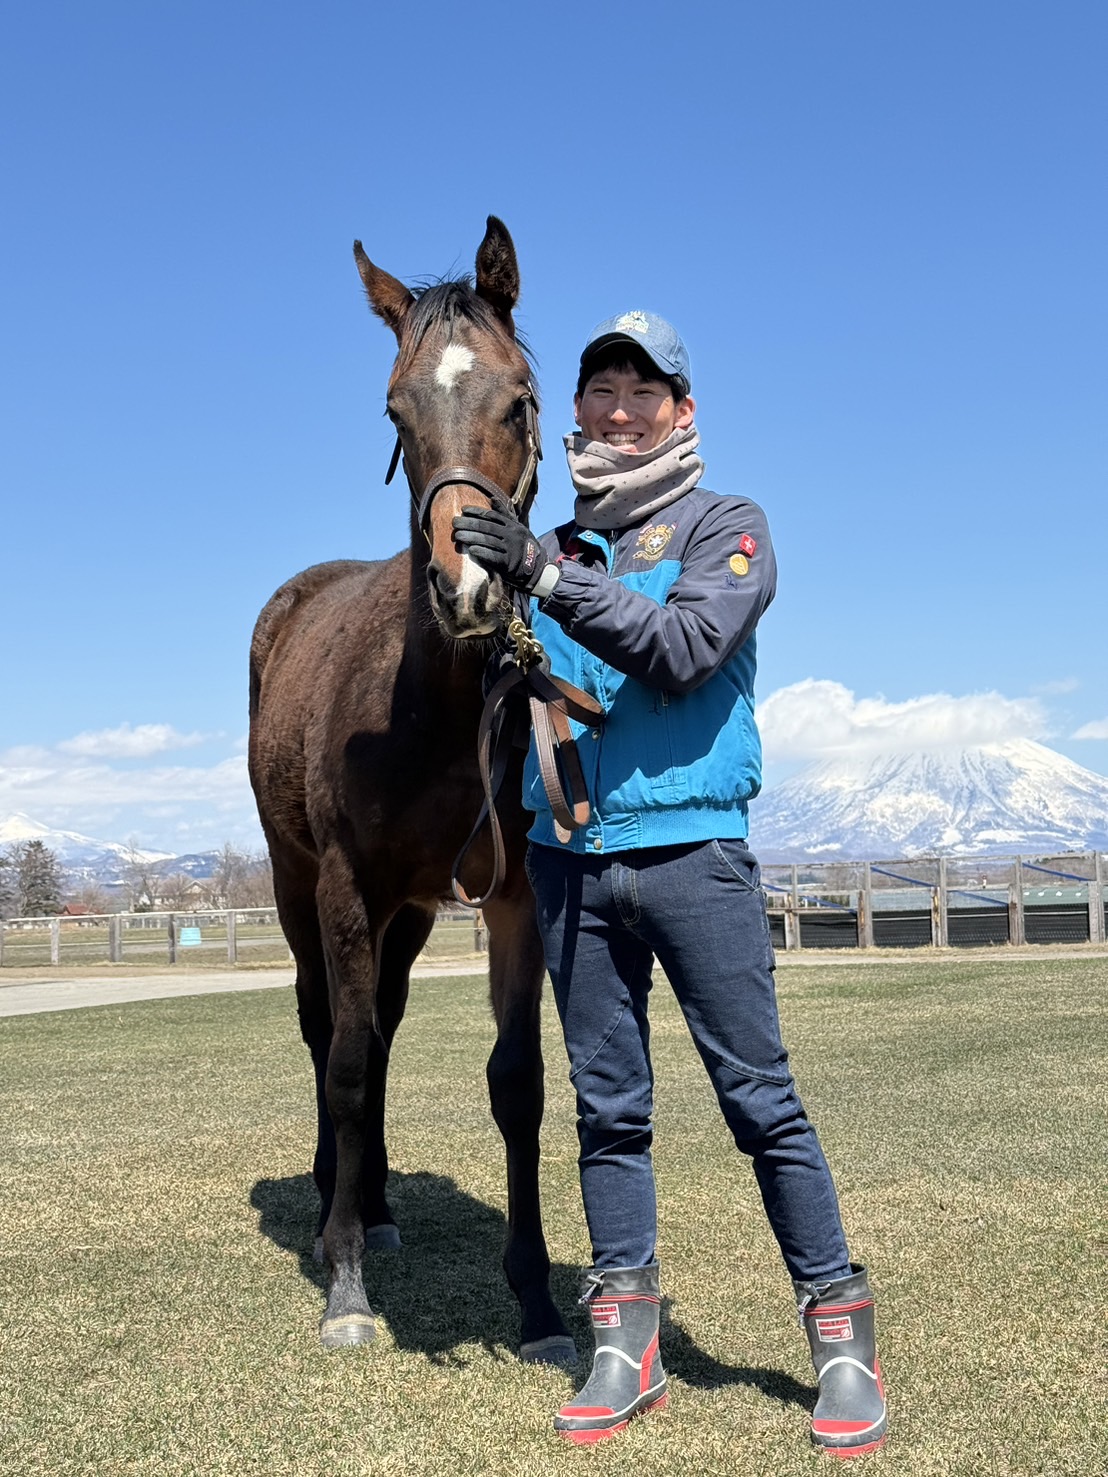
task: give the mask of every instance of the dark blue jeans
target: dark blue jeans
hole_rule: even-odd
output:
[[[721,840],[685,846],[661,847],[594,857],[537,845],[529,847],[527,866],[577,1097],[582,1192],[596,1267],[648,1266],[656,1257],[656,1197],[651,1157],[653,1094],[647,1006],[655,957],[670,981],[738,1149],[751,1158],[767,1215],[793,1279],[823,1281],[850,1275],[849,1259],[832,1178],[818,1140],[799,1100],[780,1033],[773,974],[773,955],[756,860],[743,840]]]

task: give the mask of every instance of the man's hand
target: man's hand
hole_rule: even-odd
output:
[[[538,540],[525,524],[496,509],[484,507],[466,507],[453,520],[455,544],[488,571],[498,574],[509,584],[528,594],[532,592],[551,563],[544,554]]]

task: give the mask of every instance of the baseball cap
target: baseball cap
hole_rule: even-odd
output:
[[[667,377],[680,377],[688,388],[691,383],[691,370],[688,350],[674,327],[659,315],[639,310],[632,310],[606,320],[592,330],[581,356],[581,365],[597,351],[611,342],[624,341],[637,345]]]

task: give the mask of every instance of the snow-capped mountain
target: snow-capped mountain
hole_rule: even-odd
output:
[[[132,849],[129,845],[94,839],[74,832],[50,828],[21,813],[12,813],[0,822],[0,849],[17,842],[40,840],[56,854],[63,866],[72,874],[99,880],[110,880],[121,875],[124,868],[134,860],[151,863],[163,862],[171,859],[171,854],[154,851]]]
[[[811,765],[758,798],[751,806],[751,844],[761,858],[770,861],[900,858],[937,854],[1037,853],[1108,848],[1108,778],[1085,769],[1043,745],[1027,740],[1015,740],[968,749],[944,749],[832,759]]]

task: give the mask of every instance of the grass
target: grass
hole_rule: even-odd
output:
[[[838,1471],[805,1440],[813,1381],[787,1284],[745,1163],[733,1152],[669,991],[661,985],[653,1006],[663,1278],[669,1304],[662,1345],[672,1385],[670,1408],[593,1451],[563,1447],[550,1431],[550,1414],[572,1388],[570,1377],[516,1362],[517,1313],[499,1272],[505,1205],[501,1143],[487,1111],[483,1072],[492,1031],[479,978],[420,979],[396,1045],[389,1104],[393,1202],[405,1250],[366,1256],[366,1279],[380,1325],[374,1346],[325,1355],[316,1344],[322,1281],[309,1256],[317,1207],[308,1175],[312,1094],[290,989],[178,999],[0,1020],[0,1133],[8,1147],[0,1174],[0,1472],[27,1474],[517,1474],[800,1474]],[[835,1170],[853,1250],[873,1270],[892,1419],[889,1446],[860,1468],[898,1474],[1096,1474],[1108,1468],[1103,1350],[1105,1123],[1103,1096],[1108,959],[911,960],[781,966],[780,1001],[799,1082]],[[567,1310],[588,1251],[576,1183],[572,1101],[550,1009],[543,1187],[557,1296]],[[588,1334],[576,1310],[571,1317],[582,1350]]]

